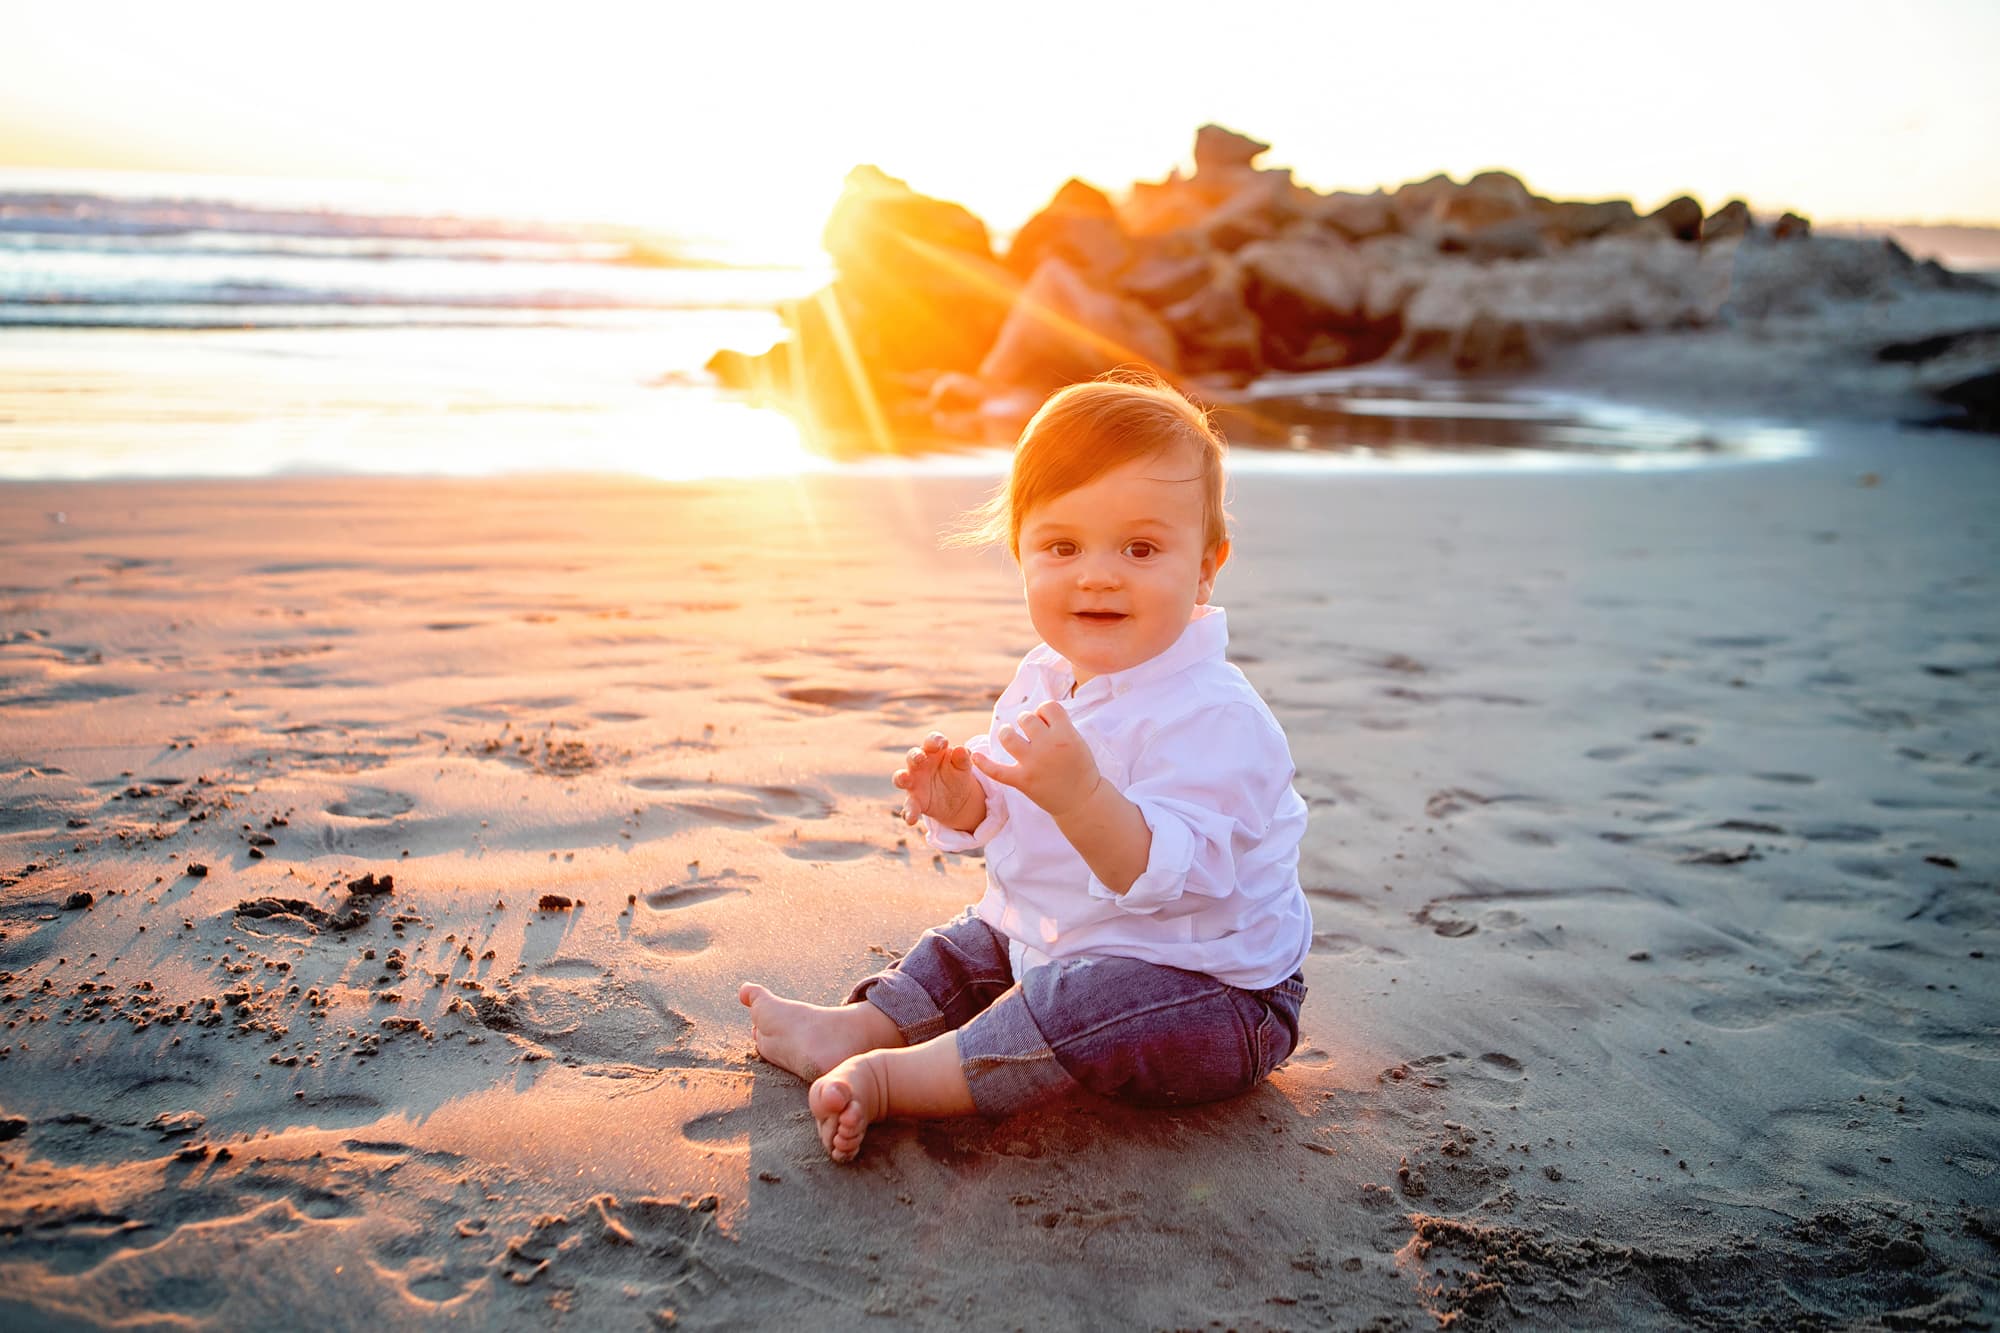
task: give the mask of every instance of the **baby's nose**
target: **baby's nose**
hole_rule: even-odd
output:
[[[1088,588],[1105,588],[1118,586],[1120,575],[1115,561],[1100,558],[1084,561],[1078,568],[1078,581],[1080,586]]]

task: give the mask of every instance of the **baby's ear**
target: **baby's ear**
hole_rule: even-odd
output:
[[[1206,604],[1212,594],[1214,582],[1221,568],[1227,561],[1231,552],[1231,543],[1225,538],[1203,554],[1196,598],[1198,604]]]

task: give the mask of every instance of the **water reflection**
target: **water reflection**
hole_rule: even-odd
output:
[[[1398,468],[1464,470],[1469,467],[1557,467],[1587,464],[1640,468],[1689,466],[1705,462],[1771,460],[1810,453],[1810,438],[1802,431],[1744,423],[1719,423],[1663,411],[1551,392],[1516,383],[1429,379],[1397,367],[1298,375],[1265,377],[1215,403],[1217,420],[1240,449],[1234,465],[1269,470],[1323,463],[1386,464]]]

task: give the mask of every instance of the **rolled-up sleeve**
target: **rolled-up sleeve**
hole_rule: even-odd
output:
[[[974,766],[969,770],[985,792],[986,810],[983,819],[972,831],[966,832],[951,828],[927,815],[922,817],[921,822],[926,842],[937,850],[955,853],[965,852],[984,846],[1006,826],[1007,810],[1002,788]],[[990,736],[983,733],[967,740],[964,745],[975,754],[990,756],[991,745]]]
[[[1296,772],[1282,731],[1249,704],[1233,703],[1200,711],[1164,724],[1141,750],[1123,794],[1138,807],[1152,834],[1147,867],[1124,894],[1116,894],[1093,874],[1087,886],[1090,896],[1115,901],[1128,912],[1148,916],[1188,894],[1215,899],[1230,894],[1237,885],[1237,861],[1266,836]]]

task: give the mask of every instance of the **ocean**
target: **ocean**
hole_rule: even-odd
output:
[[[507,217],[452,201],[297,181],[0,171],[0,480],[245,476],[296,473],[480,475],[549,472],[613,473],[665,479],[782,474],[835,467],[783,415],[723,391],[702,367],[718,348],[760,352],[781,336],[778,303],[813,291],[831,276],[825,263],[780,263],[732,248],[727,238],[683,237],[605,219]],[[1690,424],[1598,406],[1480,404],[1452,386],[1395,375],[1341,391],[1357,412],[1317,412],[1302,398],[1290,449],[1241,461],[1247,466],[1372,469],[1691,465],[1716,458]],[[991,450],[861,466],[999,471],[1005,458]]]

